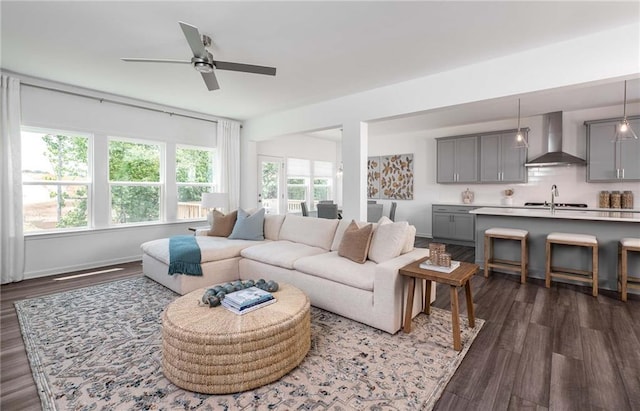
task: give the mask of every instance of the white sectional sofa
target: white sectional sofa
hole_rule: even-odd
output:
[[[208,237],[205,232],[198,232],[196,238],[201,250],[203,276],[167,275],[169,262],[168,239],[155,240],[143,244],[143,273],[149,277],[182,295],[199,288],[239,279],[265,279],[294,285],[305,292],[313,305],[393,334],[401,328],[407,288],[397,270],[407,264],[428,255],[428,250],[412,247],[416,229],[404,223],[406,230],[399,235],[384,238],[380,235],[383,231],[375,230],[371,247],[377,247],[378,262],[367,260],[363,265],[338,255],[338,250],[349,221],[302,217],[294,215],[266,215],[264,223],[264,241],[234,240],[222,237]],[[417,293],[414,306],[414,316],[421,311],[423,298],[418,298],[423,294]],[[430,301],[435,300],[435,287],[433,287]],[[385,247],[380,258],[381,245]]]

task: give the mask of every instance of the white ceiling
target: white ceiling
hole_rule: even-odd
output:
[[[640,2],[324,2],[112,2],[80,1],[66,2],[4,1],[0,2],[1,24],[1,68],[19,73],[218,116],[242,119],[346,95],[419,77],[620,26],[636,23],[640,12]],[[121,62],[121,57],[190,59],[191,53],[177,21],[188,22],[213,38],[214,59],[278,67],[277,77],[220,71],[216,73],[222,90],[208,92],[199,74],[187,65]],[[498,111],[513,112],[513,102],[487,102],[484,111],[474,107],[475,116],[495,117]],[[621,82],[613,88],[582,92],[585,98],[591,96],[619,103]],[[414,116],[403,120],[408,127],[420,127],[423,122],[446,121],[447,116],[436,118]],[[544,104],[560,104],[559,100],[546,97]],[[397,127],[401,120],[393,120],[384,126]],[[460,119],[455,110],[448,117]],[[538,112],[555,110],[546,107]],[[588,104],[597,104],[592,97]],[[569,95],[561,92],[556,97]]]

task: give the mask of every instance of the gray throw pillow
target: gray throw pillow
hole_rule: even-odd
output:
[[[262,208],[252,214],[250,214],[239,207],[237,215],[237,219],[232,232],[228,238],[231,239],[239,239],[259,241],[260,240],[264,240],[264,221],[265,209]]]

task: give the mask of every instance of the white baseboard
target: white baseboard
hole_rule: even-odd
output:
[[[59,274],[68,273],[102,267],[132,262],[137,261],[141,261],[143,255],[139,254],[140,255],[131,256],[108,260],[94,261],[90,263],[57,267],[55,269],[47,270],[41,270],[29,272],[25,272],[24,277],[25,280],[50,276]]]

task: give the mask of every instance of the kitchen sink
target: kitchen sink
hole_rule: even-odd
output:
[[[588,208],[587,204],[581,203],[555,203],[555,207],[560,208]],[[531,207],[545,207],[550,208],[550,203],[546,202],[525,202],[524,206]]]

